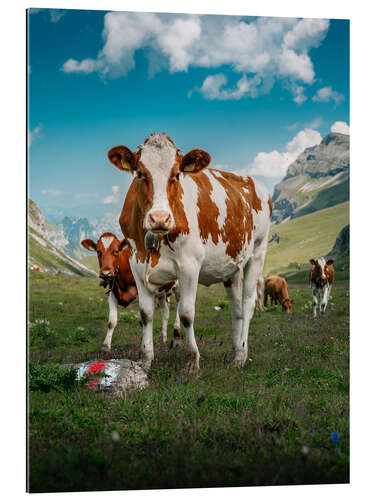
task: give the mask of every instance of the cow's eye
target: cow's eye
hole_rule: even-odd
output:
[[[98,257],[100,257],[102,254],[102,252],[100,251],[97,252]]]
[[[177,173],[176,176],[176,180],[179,180],[180,174],[181,173]]]
[[[117,250],[114,250],[113,253],[116,257],[119,253]]]
[[[139,170],[137,173],[138,180],[139,179],[143,178],[142,177],[142,174]]]

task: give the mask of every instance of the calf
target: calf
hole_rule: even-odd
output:
[[[268,296],[272,297],[271,298],[271,305],[277,305],[278,301],[282,306],[282,310],[285,312],[290,313],[291,304],[294,300],[290,300],[288,292],[288,287],[287,283],[285,279],[279,276],[268,276],[265,283],[264,300],[264,306],[267,307]]]
[[[137,298],[138,294],[136,284],[129,263],[130,249],[125,239],[120,241],[115,234],[107,232],[102,234],[96,244],[90,239],[81,240],[81,245],[88,250],[97,252],[100,269],[99,277],[102,279],[100,286],[109,287],[108,299],[109,311],[108,330],[101,350],[110,352],[112,336],[117,323],[117,306],[120,305],[126,307]],[[161,340],[166,343],[167,337],[167,330],[169,315],[169,302],[172,288],[176,288],[176,283],[171,283],[159,289],[156,295],[160,307],[162,311],[162,323]],[[177,313],[174,328],[174,333],[175,337],[179,337],[180,327],[179,315]],[[177,290],[175,290],[176,298],[177,301]]]
[[[309,273],[309,282],[312,288],[313,300],[314,304],[313,313],[316,318],[318,305],[321,314],[324,314],[327,306],[334,278],[334,269],[333,265],[334,261],[333,259],[329,259],[326,261],[324,257],[317,259],[309,259],[312,266]]]

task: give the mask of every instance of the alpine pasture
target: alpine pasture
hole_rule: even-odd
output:
[[[201,369],[199,375],[188,375],[184,370],[186,355],[183,348],[172,350],[159,342],[161,323],[160,311],[156,311],[154,324],[155,360],[151,368],[149,388],[122,399],[111,399],[107,395],[95,393],[84,384],[76,381],[74,372],[60,369],[62,364],[98,359],[126,358],[138,360],[141,328],[139,324],[137,302],[119,312],[119,322],[112,341],[112,353],[106,354],[99,352],[106,330],[108,315],[107,297],[95,277],[52,275],[33,271],[29,272],[29,454],[30,492],[268,485],[331,483],[349,482],[349,296],[348,259],[335,264],[337,273],[326,315],[313,320],[311,290],[308,286],[308,273],[303,266],[288,279],[290,296],[294,301],[290,315],[281,312],[281,307],[269,307],[263,314],[255,313],[250,327],[249,350],[251,361],[241,368],[234,368],[230,361],[232,336],[227,297],[223,286],[199,287],[196,305],[196,336],[201,354]],[[266,268],[275,271],[282,266],[271,257],[278,254],[272,243]],[[168,343],[172,337],[175,303],[172,298]],[[288,233],[288,224],[298,224],[296,219],[276,227]],[[331,249],[334,238],[326,243],[325,254]],[[286,265],[295,259],[285,259]]]

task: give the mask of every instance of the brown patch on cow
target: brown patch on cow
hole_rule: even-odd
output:
[[[189,227],[182,201],[184,191],[180,181],[179,180],[179,176],[185,174],[180,174],[179,165],[180,167],[181,156],[177,152],[176,156],[176,160],[171,170],[167,186],[167,194],[169,205],[175,221],[175,228],[168,233],[168,238],[171,243],[174,242],[179,234],[189,234]],[[162,244],[167,244],[163,239]]]
[[[190,176],[196,184],[198,189],[198,196],[197,205],[199,210],[197,215],[198,219],[198,224],[201,237],[205,243],[210,235],[214,244],[218,244],[220,231],[217,221],[219,214],[219,210],[216,204],[212,200],[210,196],[213,190],[212,184],[207,176],[203,173],[201,174],[197,173]]]
[[[151,175],[148,169],[144,166],[142,162],[138,161],[137,176],[132,182],[125,199],[123,207],[119,219],[119,223],[124,236],[128,239],[135,241],[136,247],[136,259],[142,263],[145,262],[147,253],[145,248],[144,239],[146,231],[143,227],[144,218],[148,210],[151,208],[153,200],[153,187]],[[157,256],[152,256],[152,262],[156,264]],[[160,256],[158,250],[156,253]]]
[[[253,229],[254,229],[252,210],[258,212],[262,210],[262,204],[260,198],[257,196],[254,183],[251,177],[244,178],[228,172],[214,170],[210,169],[211,173],[226,191],[226,195],[227,214],[224,226],[220,232],[223,242],[227,244],[226,253],[234,259],[242,250],[245,243],[250,243]]]
[[[273,205],[271,197],[269,196],[268,200],[268,204],[270,213],[270,218],[272,217],[273,209]]]
[[[331,286],[334,280],[334,269],[333,264],[329,264],[329,265],[326,264],[325,268],[325,272],[327,279],[328,284]]]

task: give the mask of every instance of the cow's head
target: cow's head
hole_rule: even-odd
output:
[[[170,138],[164,134],[151,134],[138,149],[135,153],[124,146],[117,146],[110,149],[108,153],[108,160],[120,170],[135,173],[137,177],[136,192],[136,202],[143,216],[143,228],[156,234],[166,234],[176,228],[176,205],[182,194],[182,187],[180,181],[180,176],[188,172],[193,174],[208,166],[211,160],[210,154],[200,149],[194,149],[183,156]]]
[[[290,313],[291,308],[291,304],[294,303],[294,299],[290,299],[289,297],[287,298],[285,298],[282,302],[282,308],[283,312]]]
[[[107,232],[102,234],[96,243],[90,239],[81,240],[81,245],[89,251],[95,251],[97,254],[100,268],[99,277],[105,280],[113,278],[115,275],[119,265],[119,257],[121,250],[125,248],[127,244],[125,239],[120,240],[112,233]]]
[[[330,259],[326,261],[323,257],[316,260],[314,259],[310,259],[310,264],[311,262],[312,267],[310,271],[310,280],[315,283],[318,287],[322,287],[328,283],[328,267],[333,265],[335,259]]]

